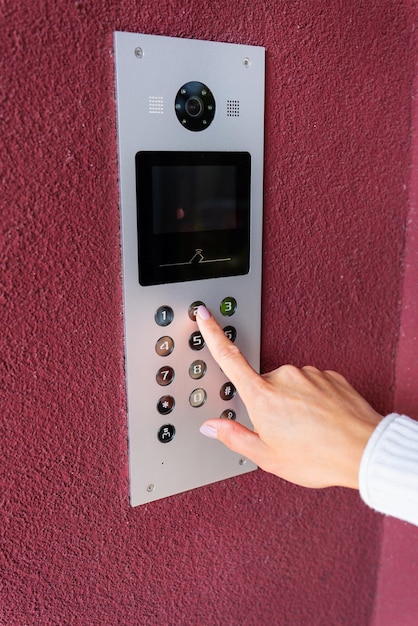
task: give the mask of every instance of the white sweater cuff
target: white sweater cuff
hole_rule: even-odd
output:
[[[359,472],[359,482],[360,494],[365,503],[377,511],[397,518],[418,525],[418,422],[403,415],[390,414],[379,423],[368,442],[362,457]]]

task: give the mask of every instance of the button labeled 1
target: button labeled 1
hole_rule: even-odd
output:
[[[162,306],[157,309],[155,315],[155,319],[156,323],[160,326],[167,326],[173,321],[174,317],[174,313],[172,308],[168,306]]]

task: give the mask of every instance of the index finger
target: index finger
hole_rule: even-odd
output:
[[[207,309],[202,305],[198,307],[196,319],[199,329],[213,357],[224,373],[234,385],[245,405],[251,397],[254,397],[255,389],[259,389],[263,382],[263,378],[253,369],[240,351],[238,347],[226,337],[224,332],[217,322]]]

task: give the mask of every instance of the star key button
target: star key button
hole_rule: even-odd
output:
[[[160,414],[165,415],[170,414],[173,410],[175,405],[175,401],[173,397],[168,395],[165,395],[160,398],[157,405],[157,409]]]

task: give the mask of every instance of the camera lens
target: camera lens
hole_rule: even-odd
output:
[[[200,98],[196,96],[192,96],[187,101],[185,105],[185,110],[187,114],[191,117],[196,118],[202,115],[204,108],[203,102]]]
[[[175,113],[179,121],[184,128],[190,131],[201,131],[209,127],[215,117],[216,105],[214,97],[209,88],[203,83],[196,81],[191,81],[183,85],[179,90],[175,98],[174,107]]]

